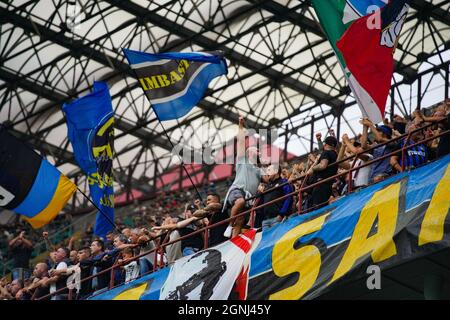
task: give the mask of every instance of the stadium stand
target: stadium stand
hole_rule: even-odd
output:
[[[84,299],[133,280],[174,263],[178,258],[209,246],[213,236],[215,245],[226,240],[221,234],[213,234],[213,229],[222,227],[231,220],[228,215],[217,218],[222,210],[221,202],[230,183],[226,182],[204,190],[208,194],[206,206],[202,205],[191,192],[184,190],[161,195],[152,200],[135,204],[132,210],[128,207],[121,208],[127,214],[119,215],[116,221],[121,233],[110,232],[104,240],[92,238],[92,228],[85,228],[79,239],[75,241],[70,216],[62,216],[44,234],[44,242],[36,233],[31,232],[19,221],[2,228],[2,248],[10,247],[9,252],[16,247],[24,250],[24,242],[31,241],[34,245],[34,256],[41,254],[46,246],[49,250],[45,258],[33,263],[33,272],[16,272],[17,266],[12,266],[13,279],[3,278],[0,284],[0,298],[21,300],[40,299]],[[340,140],[332,133],[319,144],[319,149],[304,157],[281,165],[279,170],[266,170],[256,196],[246,199],[254,202],[238,215],[246,218],[245,228],[268,228],[286,221],[289,217],[307,213],[333,203],[351,193],[379,182],[400,172],[413,170],[441,158],[450,153],[450,99],[425,111],[417,110],[406,119],[396,115],[393,121],[385,120],[383,125],[376,126],[366,119],[361,120],[362,132],[352,139],[345,135]],[[288,204],[290,210],[280,216],[280,207],[272,207],[276,202],[284,203],[286,199],[292,199]],[[268,197],[288,184],[292,189],[274,197]],[[74,278],[78,276],[78,285],[66,287]],[[13,234],[22,228],[28,231],[24,234]],[[18,238],[19,245],[12,242]]]

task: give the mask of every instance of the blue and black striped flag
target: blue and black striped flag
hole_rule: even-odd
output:
[[[227,74],[227,68],[223,53],[218,51],[212,52],[203,52],[183,53],[171,52],[167,53],[153,54],[125,49],[123,49],[124,53],[136,75],[140,84],[151,104],[157,116],[160,121],[177,119],[185,115],[202,99],[209,84],[216,77]]]
[[[35,228],[39,228],[47,224],[53,220],[70,199],[77,188],[68,178],[24,143],[9,133],[5,127],[0,124],[0,206],[19,214]]]

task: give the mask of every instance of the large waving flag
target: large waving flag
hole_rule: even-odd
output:
[[[385,6],[388,0],[312,0],[312,4],[316,12],[322,27],[332,47],[335,52],[354,95],[364,117],[370,118],[373,122],[378,123],[383,120],[387,96],[384,89],[375,95],[372,89],[380,84],[385,89],[386,83],[386,76],[381,79],[372,78],[372,83],[368,85],[366,83],[362,84],[358,78],[348,69],[348,63],[337,46],[338,41],[355,21]],[[367,42],[363,41],[359,42],[353,40],[353,45],[362,48],[367,46]],[[368,76],[376,76],[371,72],[376,71],[374,66],[370,71]],[[368,65],[366,69],[374,65],[372,61],[368,61]],[[371,16],[371,27],[377,20],[372,21],[375,16]],[[392,66],[393,61],[388,65]],[[381,95],[384,99],[379,98]],[[388,85],[390,86],[390,80]]]
[[[112,166],[114,149],[113,147],[114,139],[114,115],[109,90],[107,84],[102,82],[95,82],[93,86],[93,92],[70,103],[64,104],[62,109],[66,116],[68,131],[68,137],[72,144],[76,160],[80,167],[88,177],[91,196],[94,203],[101,209],[102,213],[97,213],[96,222],[94,230],[95,235],[105,238],[107,232],[113,229],[113,226],[103,214],[107,216],[112,221],[114,221],[114,201],[113,178]]]
[[[203,96],[210,82],[218,76],[227,74],[227,68],[225,60],[222,53],[217,51],[211,52],[178,53],[174,52],[155,54],[123,49],[124,53],[128,60],[138,79],[140,85],[144,91],[160,121],[176,119],[186,115],[198,102]]]
[[[39,228],[47,224],[53,220],[70,199],[77,188],[70,180],[46,160],[40,156],[24,143],[13,136],[0,124],[0,206],[19,214],[35,228]]]
[[[337,47],[341,52],[347,64],[348,69],[351,73],[357,82],[368,94],[378,107],[382,116],[384,115],[384,110],[388,94],[390,89],[393,72],[393,53],[397,44],[398,38],[407,15],[409,7],[409,0],[396,0],[392,1],[379,11],[359,19],[352,24],[337,43]]]

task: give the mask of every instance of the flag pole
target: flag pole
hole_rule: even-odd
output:
[[[182,158],[180,155],[178,155],[180,159],[181,165],[195,190],[201,202],[203,203],[203,198],[194,183],[189,173],[186,168]],[[162,128],[164,133],[168,140],[173,150],[175,147],[171,140],[169,135],[168,134],[157,113],[153,107],[150,101],[147,96],[147,100],[149,101],[150,105],[150,106],[153,110],[158,121]],[[139,79],[139,78],[134,68],[130,68],[137,79]],[[127,56],[125,54],[125,56],[129,63],[130,63]],[[182,181],[182,176],[180,176],[180,180]],[[144,95],[146,95],[145,92],[144,90]],[[178,124],[178,119],[177,122]]]
[[[203,203],[203,199],[199,191],[195,185],[185,165],[181,156],[179,155],[178,155],[182,166],[186,174],[195,190],[201,202]],[[157,113],[154,109],[152,106],[152,108],[153,110],[167,138],[173,150],[175,147],[171,140],[169,135],[168,134]],[[180,180],[182,181],[182,176],[180,176]],[[177,122],[179,125],[178,121]]]
[[[95,207],[107,220],[119,233],[120,235],[121,231],[120,230],[115,223],[111,220],[109,216],[100,209],[93,201],[90,197],[88,197],[77,185],[77,190]]]

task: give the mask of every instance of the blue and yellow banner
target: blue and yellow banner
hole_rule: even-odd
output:
[[[64,104],[62,109],[66,116],[68,131],[68,137],[72,144],[76,160],[80,167],[88,177],[88,181],[93,202],[109,217],[111,221],[114,221],[114,201],[113,174],[112,170],[114,150],[114,114],[111,101],[111,98],[107,84],[103,82],[94,82],[93,88],[93,92],[70,103]],[[96,218],[96,222],[94,230],[95,235],[105,238],[107,232],[114,228],[112,224],[99,212]]]
[[[76,185],[72,183],[69,179],[48,162],[21,141],[13,136],[0,124],[0,206],[19,214],[35,228],[39,228],[47,224],[54,219],[70,199],[76,190]]]
[[[216,77],[227,74],[227,69],[226,62],[222,53],[218,51],[212,52],[201,52],[183,53],[173,52],[153,54],[125,49],[123,49],[124,53],[136,75],[140,84],[151,104],[157,116],[160,121],[176,119],[185,115],[202,99],[209,84]]]
[[[413,171],[402,173],[342,198],[328,206],[316,211],[300,216],[292,216],[284,222],[263,231],[261,240],[251,254],[247,299],[281,300],[302,299],[314,299],[340,285],[366,274],[366,270],[369,265],[378,265],[382,271],[450,247],[450,154],[445,157]],[[99,299],[126,298],[135,299],[159,299],[159,293],[169,274],[166,268],[146,277],[127,284],[97,297]],[[144,288],[144,282],[151,280],[153,284]]]

